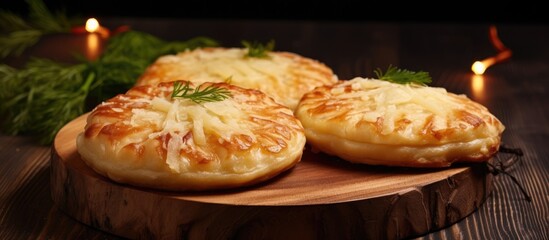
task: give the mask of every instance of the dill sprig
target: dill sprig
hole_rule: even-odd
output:
[[[29,18],[27,20],[11,12],[3,10],[0,10],[0,31],[2,34],[0,37],[0,58],[4,58],[13,55],[18,56],[26,49],[36,44],[43,35],[54,33],[69,32],[71,27],[79,19],[70,19],[61,11],[54,13],[50,12],[41,0],[26,0],[29,6]]]
[[[82,74],[86,67],[85,63],[70,66],[61,64],[45,59],[31,59],[25,69],[19,71],[6,65],[0,65],[0,84],[4,87],[0,94],[0,112],[4,119],[3,129],[6,133],[14,135],[23,134],[31,134],[40,136],[41,143],[51,142],[55,134],[65,123],[84,113],[84,107],[86,98],[90,89],[90,85],[93,79],[93,75],[86,76]]]
[[[241,43],[248,51],[246,55],[247,57],[264,58],[269,58],[268,53],[274,50],[275,45],[275,41],[271,40],[265,45],[261,43],[257,42],[251,42],[244,40]]]
[[[146,33],[135,31],[126,31],[118,34],[110,38],[105,51],[96,61],[89,61],[82,57],[76,59],[78,63],[74,64],[63,64],[46,59],[36,58],[31,58],[21,70],[0,63],[0,114],[2,122],[1,130],[6,133],[14,135],[29,135],[36,136],[41,144],[50,144],[60,128],[73,119],[90,110],[101,102],[118,94],[126,91],[134,85],[137,79],[151,63],[161,56],[199,47],[217,46],[217,41],[204,37],[198,37],[183,41],[167,42]]]
[[[421,85],[425,85],[432,82],[432,80],[429,73],[422,71],[416,72],[404,69],[399,69],[393,66],[389,66],[385,73],[379,68],[374,71],[378,79],[387,81],[395,83],[404,84],[415,83]]]
[[[186,81],[184,85],[181,81],[175,81],[173,87],[172,98],[185,98],[190,100],[196,103],[209,102],[222,101],[232,96],[230,91],[228,89],[219,87],[214,85],[209,85],[204,88],[202,84],[195,88],[190,87],[190,82]]]

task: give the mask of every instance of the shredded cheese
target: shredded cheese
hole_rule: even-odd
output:
[[[168,99],[160,97],[155,97],[150,102],[150,108],[131,109],[133,114],[129,123],[133,126],[144,125],[153,125],[158,130],[147,135],[150,140],[159,137],[170,136],[169,141],[165,147],[167,151],[167,157],[166,162],[172,170],[177,172],[184,168],[186,164],[184,159],[180,160],[180,152],[184,144],[185,134],[192,133],[192,141],[198,148],[207,146],[207,136],[218,136],[217,142],[231,141],[231,138],[236,135],[247,135],[252,141],[256,141],[256,136],[249,128],[248,116],[243,111],[239,110],[233,101],[228,101],[206,102],[202,104],[197,104],[187,99]]]

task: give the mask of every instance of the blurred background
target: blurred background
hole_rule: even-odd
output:
[[[537,3],[524,1],[497,1],[493,2],[479,1],[435,1],[434,3],[418,1],[406,1],[402,3],[391,1],[255,1],[248,2],[230,1],[213,2],[207,1],[169,1],[165,0],[143,1],[115,0],[76,1],[70,0],[43,0],[49,8],[65,11],[69,16],[122,17],[179,18],[188,19],[266,19],[289,20],[367,21],[395,21],[420,22],[489,23],[544,24],[549,23],[549,15],[546,10]],[[25,0],[1,0],[1,8],[23,14],[28,10]]]

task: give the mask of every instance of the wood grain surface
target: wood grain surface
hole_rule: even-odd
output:
[[[397,239],[419,235],[448,226],[470,214],[482,204],[490,192],[492,183],[491,176],[485,164],[471,164],[441,169],[420,169],[380,167],[352,164],[324,154],[306,151],[301,162],[292,169],[269,181],[252,187],[221,191],[195,192],[164,192],[118,184],[96,173],[81,160],[76,147],[76,136],[83,131],[87,117],[87,113],[65,125],[56,136],[53,148],[51,188],[54,202],[67,213],[85,223],[116,235],[132,238],[141,238],[145,232],[148,239],[263,239],[267,236],[274,239],[318,239],[324,236],[344,236],[374,239]]]

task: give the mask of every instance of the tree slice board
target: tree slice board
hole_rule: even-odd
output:
[[[81,160],[76,148],[76,137],[84,128],[87,115],[82,115],[66,125],[58,132],[52,148],[51,171],[51,196],[57,207],[74,218],[90,226],[116,235],[133,239],[349,239],[399,239],[422,235],[449,226],[475,211],[491,193],[492,177],[485,164],[464,164],[442,169],[418,169],[371,166],[348,163],[338,158],[305,150],[302,160],[293,168],[271,180],[255,186],[230,190],[199,192],[167,192],[135,187],[114,182],[96,173]]]

